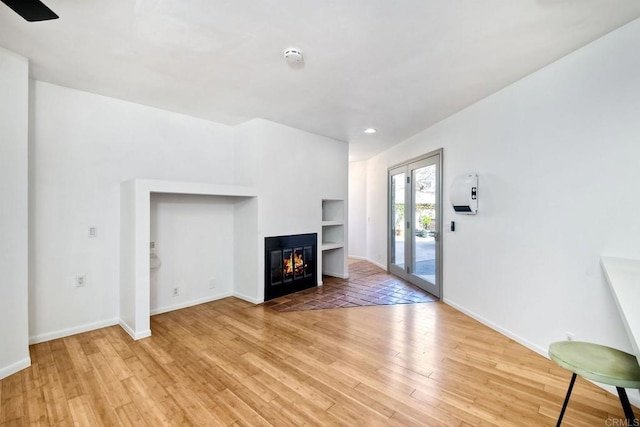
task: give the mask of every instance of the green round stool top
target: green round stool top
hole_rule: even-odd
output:
[[[636,357],[628,353],[608,347],[592,343],[572,341],[553,342],[549,348],[549,357],[560,366],[569,370],[583,377],[597,382],[624,388],[631,388],[640,389],[640,366]]]

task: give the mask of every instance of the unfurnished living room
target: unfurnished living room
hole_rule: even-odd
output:
[[[399,1],[109,0],[0,0],[0,361],[0,425],[156,425],[613,426],[640,426],[640,310],[640,196],[640,3],[634,0]]]

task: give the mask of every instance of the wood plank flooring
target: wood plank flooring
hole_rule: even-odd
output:
[[[161,425],[236,426],[364,425],[397,426],[554,426],[571,375],[548,360],[441,303],[361,307],[279,313],[264,306],[256,306],[233,297],[152,317],[152,337],[135,342],[116,326],[31,346],[32,367],[0,381],[0,425],[156,426]],[[563,425],[584,426],[622,425],[622,412],[617,398],[579,378]]]

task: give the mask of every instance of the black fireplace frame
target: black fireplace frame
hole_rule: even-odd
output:
[[[264,283],[265,295],[264,300],[267,301],[282,296],[317,286],[317,267],[318,263],[317,242],[317,233],[302,234],[282,236],[265,237],[265,270]],[[296,272],[294,268],[290,278],[287,278],[283,272],[281,281],[272,285],[272,253],[280,251],[281,255],[280,260],[284,265],[284,256],[285,252],[291,250],[291,254],[294,258],[297,251],[302,251],[304,259],[303,270]],[[308,252],[310,248],[311,255],[309,260]]]

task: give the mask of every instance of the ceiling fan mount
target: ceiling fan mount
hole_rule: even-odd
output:
[[[56,19],[60,17],[39,0],[0,0],[27,21],[33,22]]]

